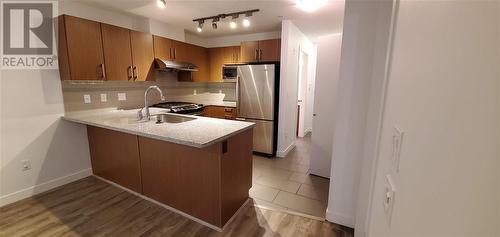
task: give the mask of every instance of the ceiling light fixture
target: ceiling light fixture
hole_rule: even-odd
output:
[[[298,8],[299,8],[304,11],[309,12],[313,12],[317,10],[326,4],[326,0],[297,0],[296,4]]]
[[[249,27],[250,25],[250,20],[248,19],[244,19],[242,23],[243,26],[245,27]]]
[[[157,5],[160,9],[164,9],[166,6],[166,0],[156,0]]]
[[[229,23],[229,27],[232,29],[236,29],[238,26],[237,20],[236,20],[240,15],[244,15],[246,19],[243,19],[242,24],[245,28],[250,26],[250,22],[249,17],[253,16],[253,13],[256,12],[261,11],[258,9],[251,9],[253,10],[248,10],[244,11],[229,13],[220,14],[215,16],[205,17],[192,20],[199,23],[198,24],[197,31],[200,32],[202,31],[202,26],[204,21],[207,20],[212,20],[212,28],[217,30],[218,26],[218,22],[222,19],[224,19],[231,16],[231,19]]]
[[[239,16],[240,15],[236,14],[232,16],[232,19],[230,23],[230,28],[233,29],[237,28],[237,25],[236,20]]]
[[[199,22],[198,20],[197,32],[202,32],[203,24],[204,24],[204,20],[200,20]]]
[[[214,18],[212,22],[212,27],[213,29],[217,29],[218,28],[217,23],[218,20],[219,22],[219,18]]]

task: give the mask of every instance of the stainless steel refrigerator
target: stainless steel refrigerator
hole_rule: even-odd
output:
[[[257,64],[255,65],[239,65],[237,69],[238,78],[237,79],[237,85],[238,119],[255,123],[253,138],[253,152],[269,156],[273,156],[276,154],[277,140],[278,103],[279,73],[279,64]]]

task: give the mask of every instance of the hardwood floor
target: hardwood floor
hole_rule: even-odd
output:
[[[157,205],[104,182],[94,177],[89,177],[36,196],[0,208],[0,236],[164,236],[340,236],[353,236],[353,230],[342,226],[276,211],[257,208],[252,205],[247,205],[223,232],[218,232],[163,208]]]

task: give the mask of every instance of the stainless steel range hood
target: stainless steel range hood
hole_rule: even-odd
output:
[[[155,64],[157,69],[163,71],[177,71],[190,72],[194,72],[198,71],[198,67],[195,64],[187,62],[180,62],[174,61],[164,60],[157,58],[155,58]]]

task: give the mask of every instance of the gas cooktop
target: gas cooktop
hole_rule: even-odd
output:
[[[167,109],[169,109],[171,113],[188,114],[198,114],[202,112],[203,110],[203,104],[199,104],[187,102],[162,102],[164,103],[160,103],[150,106],[153,107]]]

